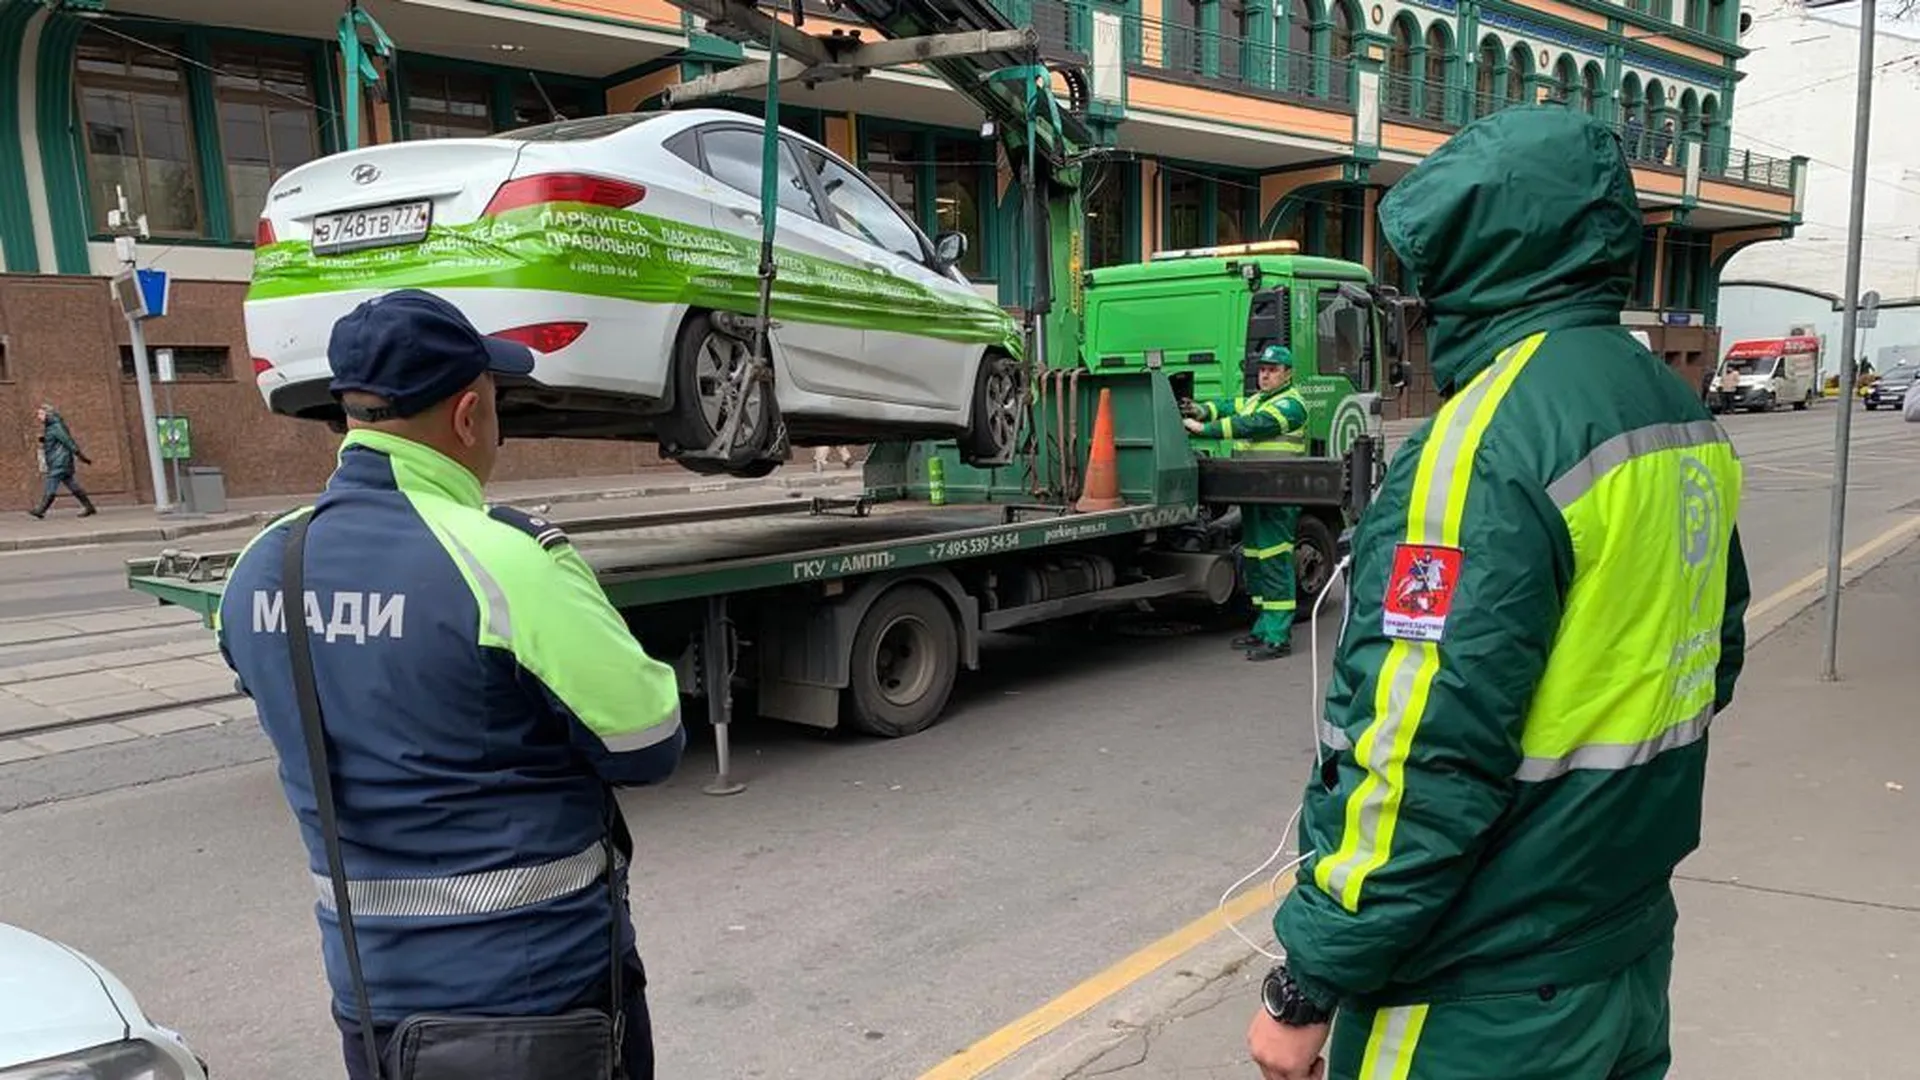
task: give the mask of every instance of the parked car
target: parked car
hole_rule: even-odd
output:
[[[362,300],[399,287],[427,287],[461,308],[482,331],[522,341],[536,352],[535,385],[503,388],[500,407],[506,436],[654,439],[670,458],[711,446],[726,420],[725,381],[747,363],[758,296],[762,122],[732,111],[702,109],[568,120],[481,138],[402,142],[335,154],[292,170],[272,186],[258,229],[255,270],[244,313],[259,389],[273,413],[340,423],[325,354],[332,323]],[[747,393],[736,446],[765,451],[754,463],[683,460],[694,469],[752,474],[770,471],[780,419],[796,445],[845,444],[896,438],[955,438],[969,461],[987,465],[1011,460],[1025,391],[1020,336],[1012,318],[955,269],[967,247],[963,233],[929,239],[870,179],[821,144],[781,129],[772,394],[756,383]]]
[[[0,1078],[7,1080],[207,1080],[206,1067],[178,1034],[150,1021],[126,986],[103,966],[72,948],[20,928],[0,923]]]
[[[1869,411],[1884,408],[1901,409],[1908,389],[1920,376],[1920,365],[1902,363],[1880,375],[1863,396],[1865,406]]]

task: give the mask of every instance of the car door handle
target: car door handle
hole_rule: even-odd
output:
[[[752,222],[757,223],[761,221],[761,215],[757,211],[739,208],[730,208],[732,213],[737,217]]]

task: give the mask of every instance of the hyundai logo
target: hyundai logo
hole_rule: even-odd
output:
[[[354,182],[361,185],[367,185],[373,183],[380,177],[381,173],[376,166],[369,164],[362,164],[355,167],[351,173],[351,177]]]

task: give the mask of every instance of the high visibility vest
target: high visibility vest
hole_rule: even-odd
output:
[[[1234,455],[1304,456],[1308,452],[1307,433],[1307,407],[1294,388],[1290,386],[1280,391],[1235,397],[1230,417],[1209,417],[1220,420],[1223,435],[1228,438]],[[1241,418],[1252,420],[1255,416],[1281,424],[1281,432],[1250,438],[1235,438],[1234,419]],[[1209,402],[1208,412],[1217,413],[1218,407]]]

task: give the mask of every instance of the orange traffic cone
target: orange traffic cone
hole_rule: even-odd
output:
[[[1074,504],[1078,512],[1091,512],[1118,509],[1125,505],[1119,493],[1117,466],[1117,453],[1113,424],[1110,388],[1101,388],[1082,497]]]

